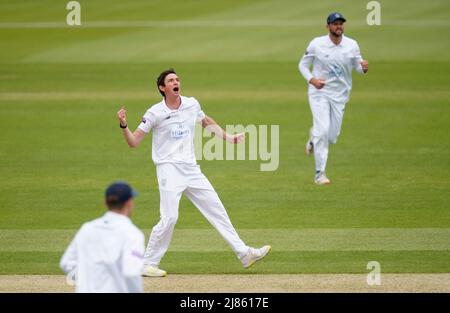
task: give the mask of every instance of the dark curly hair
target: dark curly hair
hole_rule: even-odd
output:
[[[164,92],[160,90],[159,86],[165,86],[165,79],[167,75],[172,74],[176,74],[175,70],[173,68],[169,68],[171,69],[168,69],[159,74],[158,78],[157,79],[157,86],[158,90],[161,94],[164,98],[165,97],[165,93]]]

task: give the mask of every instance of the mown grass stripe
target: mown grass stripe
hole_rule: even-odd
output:
[[[413,251],[417,250],[428,251],[445,251],[450,250],[450,228],[366,228],[362,229],[354,228],[347,229],[244,229],[238,230],[243,240],[248,244],[254,246],[266,244],[271,244],[276,251]],[[0,252],[27,251],[63,251],[76,232],[72,230],[0,230]],[[203,252],[220,251],[226,251],[230,249],[214,229],[176,229],[170,250],[175,252],[186,251],[199,251]],[[150,230],[145,230],[146,237]]]
[[[375,261],[380,263],[382,273],[450,273],[449,251],[288,251],[284,252],[276,251],[271,252],[265,259],[249,269],[244,269],[239,261],[231,251],[201,252],[196,251],[184,252],[177,252],[169,251],[161,262],[161,266],[171,274],[288,274],[311,273],[368,273],[367,266],[368,262]],[[59,264],[61,253],[57,252],[1,252],[0,257],[0,275],[9,274],[62,274]]]
[[[108,90],[88,91],[71,91],[49,92],[0,92],[0,101],[29,101],[33,102],[46,101],[77,100],[115,100],[119,99],[136,100],[143,100],[156,102],[160,101],[159,95],[155,97],[155,92],[151,89],[146,90],[132,91],[125,92]],[[247,99],[252,101],[261,100],[279,100],[279,90],[260,90],[250,96],[248,90],[210,90],[203,90],[190,88],[186,91],[188,95],[193,94],[204,100],[216,100],[216,98],[238,100]],[[379,99],[395,98],[398,99],[414,97],[418,99],[426,100],[438,96],[444,98],[450,98],[450,90],[437,90],[431,95],[423,92],[423,90],[409,91],[401,91],[403,90],[392,91],[381,94],[376,90],[371,91],[361,91],[351,99],[359,101],[367,97],[373,97]],[[299,101],[306,96],[306,90],[283,90],[283,99],[295,100]]]
[[[209,27],[232,28],[267,27],[302,27],[321,26],[323,23],[317,20],[303,20],[299,21],[291,20],[232,20],[191,20],[153,21],[83,21],[81,25],[77,26],[70,26],[66,23],[62,22],[4,22],[0,23],[0,29],[53,29],[77,27],[78,28],[200,28]],[[423,27],[450,27],[450,22],[446,20],[387,20],[382,22],[384,26]],[[352,21],[352,27],[363,27],[367,26],[367,21]]]

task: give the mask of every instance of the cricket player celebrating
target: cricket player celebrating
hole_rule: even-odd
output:
[[[74,279],[76,284],[76,292],[81,293],[101,292],[106,293],[130,293],[143,292],[143,287],[141,273],[143,266],[143,256],[145,248],[143,233],[131,222],[130,217],[134,207],[133,199],[136,194],[129,185],[123,182],[117,182],[110,185],[105,192],[105,203],[108,208],[108,212],[100,218],[84,224],[73,239],[60,261],[60,265],[64,272]]]
[[[241,240],[233,226],[223,205],[214,189],[197,164],[194,152],[194,136],[195,124],[199,123],[216,135],[236,145],[244,140],[244,134],[229,135],[211,118],[204,114],[197,99],[181,96],[180,91],[180,79],[172,68],[161,73],[157,79],[157,88],[163,97],[162,101],[152,106],[144,115],[138,127],[133,133],[127,128],[126,111],[123,107],[117,114],[126,141],[130,147],[137,147],[145,136],[152,130],[152,158],[156,168],[160,194],[160,220],[152,230],[144,258],[144,265],[143,276],[161,277],[166,276],[166,272],[159,268],[160,261],[168,249],[178,217],[179,202],[183,192],[221,235],[230,246],[246,269],[262,258],[271,250],[271,246],[265,246],[259,249],[249,247]]]
[[[314,152],[316,170],[315,183],[321,185],[331,183],[325,173],[328,155],[329,143],[336,143],[341,127],[345,106],[348,101],[352,85],[352,70],[354,69],[359,73],[366,73],[368,69],[368,62],[362,59],[359,47],[356,41],[343,35],[345,18],[340,13],[331,13],[327,19],[328,35],[315,38],[311,41],[299,64],[299,70],[309,84],[308,94],[310,106],[313,117],[313,125],[306,146],[305,153],[309,155]],[[312,64],[313,72],[309,71]]]

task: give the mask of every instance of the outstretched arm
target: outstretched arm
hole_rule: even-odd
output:
[[[123,132],[124,137],[129,147],[132,148],[139,146],[139,145],[144,137],[145,137],[146,133],[138,128],[133,132],[130,131],[127,124],[126,117],[126,111],[125,107],[122,106],[120,110],[117,113],[118,118]]]
[[[229,134],[218,125],[211,117],[207,116],[205,116],[205,117],[202,121],[202,127],[207,129],[211,132],[215,134],[217,136],[231,143],[237,144],[241,142],[245,139],[245,133],[233,134],[234,135]]]

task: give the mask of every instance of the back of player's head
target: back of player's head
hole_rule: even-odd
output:
[[[172,74],[176,74],[175,70],[173,68],[169,68],[171,69],[168,69],[159,74],[158,78],[157,79],[157,86],[158,90],[161,94],[164,98],[165,97],[165,93],[164,92],[160,90],[159,86],[165,86],[165,79],[167,75]]]
[[[113,183],[106,189],[105,194],[105,203],[109,210],[122,209],[128,200],[137,196],[137,192],[132,189],[130,185],[125,182],[118,181]]]

